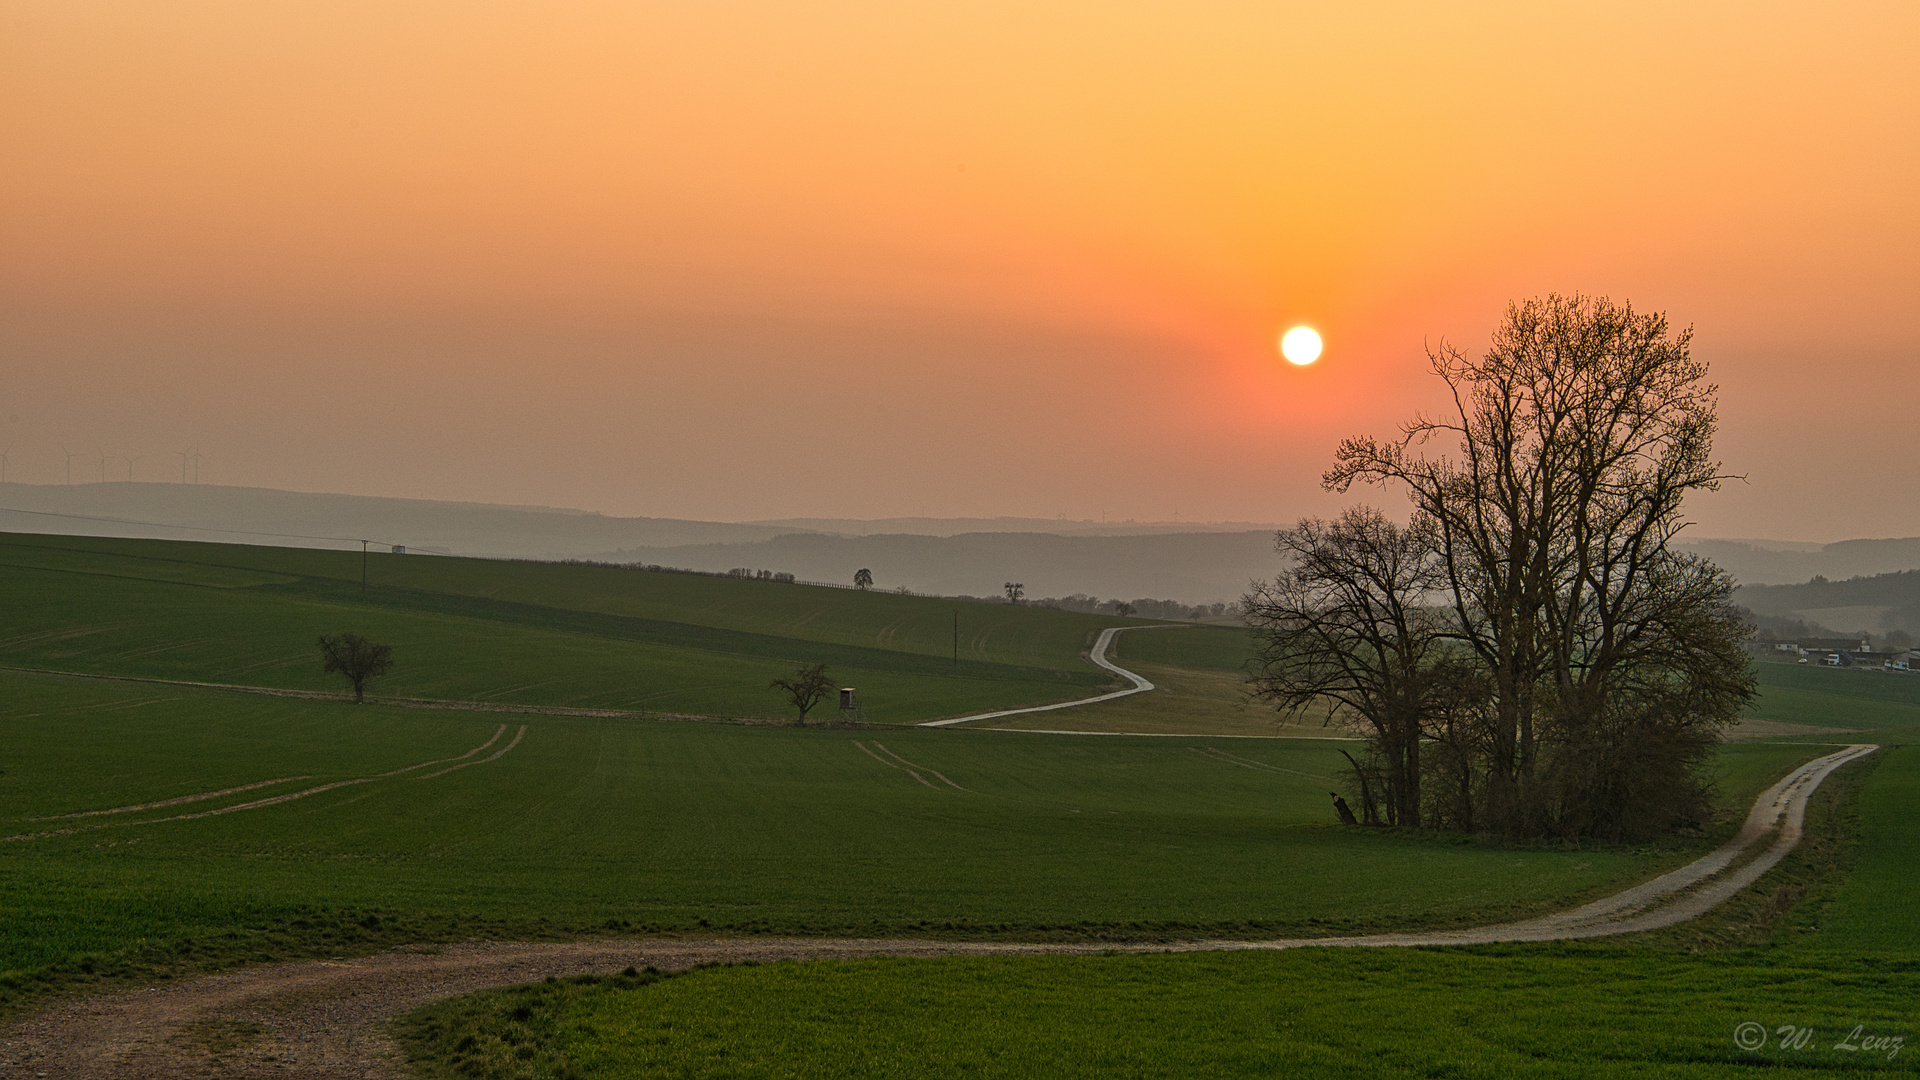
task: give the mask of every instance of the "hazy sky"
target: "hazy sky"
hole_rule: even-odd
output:
[[[1920,4],[1473,4],[724,2],[0,2],[0,419],[8,479],[51,483],[109,478],[179,479],[180,451],[197,444],[206,482],[583,507],[624,514],[728,519],[926,514],[1280,520],[1336,505],[1317,485],[1340,436],[1390,432],[1417,408],[1440,406],[1423,342],[1480,346],[1510,300],[1554,291],[1605,294],[1691,325],[1722,389],[1721,458],[1751,480],[1694,505],[1702,534],[1821,540],[1920,533],[1911,431],[1920,391]],[[1321,329],[1328,351],[1308,370],[1278,360],[1274,337],[1298,321]]]

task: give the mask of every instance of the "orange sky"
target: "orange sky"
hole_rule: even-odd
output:
[[[1480,343],[1512,298],[1570,290],[1607,294],[1691,324],[1723,390],[1722,458],[1751,481],[1695,505],[1702,534],[1807,539],[1920,534],[1920,499],[1907,494],[1920,308],[1920,8],[1909,3],[1796,5],[900,3],[162,3],[0,1],[0,400],[9,479],[59,483],[74,451],[77,480],[107,475],[178,478],[177,450],[198,443],[209,482],[584,507],[624,514],[717,518],[998,514],[1280,520],[1335,505],[1316,485],[1340,436],[1385,432],[1435,398],[1422,339]],[[1280,363],[1272,339],[1294,321],[1321,328],[1328,354],[1310,370]]]

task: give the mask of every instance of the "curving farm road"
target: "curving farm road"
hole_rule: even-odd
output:
[[[399,950],[360,959],[265,966],[68,1002],[11,1027],[0,1044],[0,1077],[143,1080],[181,1076],[338,1078],[403,1077],[407,1074],[385,1027],[390,1018],[437,998],[582,971],[611,974],[629,965],[680,968],[711,961],[1001,954],[1065,954],[1101,951],[1115,946],[958,943],[907,940],[815,939],[542,943],[479,943]],[[1832,771],[1879,748],[1858,743],[1805,764],[1760,796],[1739,835],[1711,854],[1671,873],[1578,909],[1527,921],[1460,931],[1261,941],[1217,941],[1121,946],[1127,952],[1437,945],[1586,938],[1658,928],[1696,917],[1754,882],[1797,845],[1808,798]]]
[[[1143,677],[1119,666],[1108,659],[1107,654],[1114,638],[1119,633],[1125,631],[1181,628],[1182,624],[1162,624],[1145,626],[1108,627],[1102,630],[1091,650],[1089,656],[1093,663],[1120,676],[1133,684],[1131,688],[1082,699],[1040,706],[995,711],[920,723],[920,727],[941,727],[1008,716],[1065,709],[1124,697],[1155,689],[1154,684]]]

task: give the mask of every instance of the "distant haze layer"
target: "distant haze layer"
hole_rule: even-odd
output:
[[[141,537],[357,549],[364,538],[382,548],[401,545],[418,552],[502,558],[571,559],[648,563],[719,572],[737,568],[793,573],[803,579],[850,585],[856,569],[872,570],[878,587],[948,594],[1001,595],[1005,581],[1021,581],[1030,597],[1079,593],[1119,599],[1175,599],[1189,604],[1236,599],[1254,579],[1277,570],[1270,525],[1082,522],[1027,519],[868,522],[812,519],[817,532],[804,532],[792,523],[735,523],[617,517],[574,510],[397,499],[204,485],[110,483],[75,485],[0,484],[0,531]],[[862,535],[878,528],[914,527],[920,535]],[[1001,531],[975,532],[984,523]]]
[[[1271,530],[1119,536],[1058,535],[1030,532],[964,533],[946,536],[888,534],[857,536],[794,534],[764,541],[622,551],[606,556],[614,561],[652,563],[711,571],[761,568],[798,574],[799,579],[846,585],[860,568],[870,569],[876,586],[943,595],[1000,596],[1007,582],[1018,582],[1029,600],[1080,594],[1105,599],[1161,599],[1193,604],[1238,600],[1255,580],[1272,577],[1281,567]]]
[[[234,486],[124,483],[64,485],[0,484],[0,531],[142,537],[358,549],[360,540],[423,552],[503,558],[580,559],[662,565],[719,572],[737,568],[792,573],[801,579],[848,585],[857,569],[870,569],[878,587],[942,594],[999,595],[1006,581],[1023,583],[1030,598],[1083,594],[1108,599],[1169,599],[1194,604],[1236,599],[1253,579],[1268,578],[1282,566],[1272,540],[1276,523],[1109,522],[1035,519],[809,519],[742,523],[620,517],[576,510],[309,493]],[[1699,539],[1682,544],[1717,561],[1745,585],[1802,583],[1817,575],[1839,579],[1920,568],[1920,539],[1849,541],[1826,545],[1780,541]]]

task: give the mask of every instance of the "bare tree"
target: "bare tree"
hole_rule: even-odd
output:
[[[871,588],[874,583],[873,576],[869,568],[861,568],[854,574],[853,583],[855,588],[863,591]]]
[[[1739,649],[1741,622],[1728,603],[1732,583],[1711,564],[1679,554],[1669,545],[1686,524],[1680,504],[1693,491],[1715,489],[1724,477],[1712,455],[1717,388],[1706,382],[1706,365],[1690,357],[1691,331],[1672,332],[1664,316],[1577,295],[1511,305],[1486,354],[1476,361],[1443,344],[1431,354],[1433,368],[1452,394],[1453,415],[1415,418],[1396,440],[1350,439],[1342,444],[1325,486],[1343,492],[1355,481],[1400,486],[1434,527],[1457,634],[1486,675],[1488,704],[1482,736],[1488,825],[1520,833],[1646,831],[1648,806],[1676,821],[1698,811],[1705,797],[1698,775],[1720,731],[1754,693],[1753,677]],[[1662,770],[1665,788],[1629,782],[1620,769],[1645,769],[1649,745],[1676,768]],[[1426,457],[1418,448],[1435,439],[1456,441],[1454,456]]]
[[[1430,519],[1416,518],[1410,527],[1400,527],[1372,508],[1355,507],[1334,520],[1306,519],[1276,535],[1276,546],[1291,564],[1275,581],[1256,584],[1241,605],[1259,643],[1254,689],[1286,713],[1299,714],[1315,708],[1336,708],[1362,723],[1375,764],[1363,764],[1349,756],[1360,790],[1363,813],[1370,822],[1377,819],[1374,773],[1383,781],[1387,823],[1418,827],[1422,822],[1421,751],[1428,718],[1440,715],[1451,682],[1446,670],[1451,619],[1432,607],[1447,579],[1437,551],[1437,531]]]
[[[827,693],[832,686],[832,681],[826,673],[826,664],[820,663],[800,667],[792,678],[777,678],[771,681],[770,687],[785,691],[789,700],[798,710],[798,724],[805,725],[807,715]]]
[[[1019,604],[1024,594],[1024,583],[1006,582],[1004,588],[1010,604]]]
[[[323,656],[323,673],[343,675],[352,685],[356,703],[364,703],[364,687],[368,679],[387,674],[391,666],[392,646],[372,643],[356,633],[349,632],[335,637],[323,635],[317,641]]]

